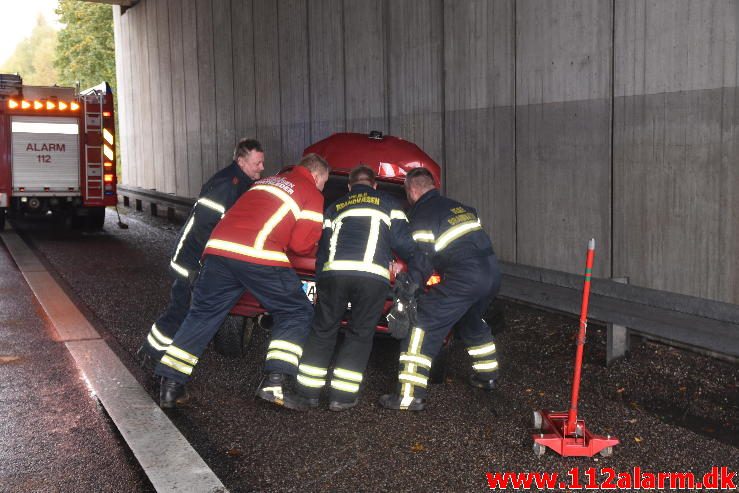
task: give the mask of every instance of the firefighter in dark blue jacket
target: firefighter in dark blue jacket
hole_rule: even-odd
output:
[[[299,364],[296,389],[296,394],[287,394],[283,406],[298,410],[318,406],[318,398],[323,387],[329,385],[329,409],[335,411],[350,409],[356,405],[372,345],[375,329],[389,292],[390,264],[393,259],[392,251],[407,262],[411,260],[416,247],[409,233],[408,221],[399,201],[388,195],[376,190],[375,173],[370,167],[360,165],[349,174],[349,193],[331,205],[324,214],[324,226],[316,262],[317,282],[317,303],[313,324]],[[332,370],[329,369],[341,321],[349,303],[351,304],[350,319],[344,341],[338,350]]]
[[[200,270],[200,261],[205,245],[209,238],[213,229],[226,212],[243,193],[247,191],[253,182],[259,179],[264,168],[264,153],[260,143],[252,139],[242,139],[235,148],[232,163],[215,174],[204,184],[187,220],[177,239],[175,248],[169,265],[175,279],[171,288],[169,305],[152,326],[143,345],[139,349],[137,354],[142,364],[151,367],[160,359],[167,349],[189,310],[192,286]]]
[[[401,341],[401,349],[398,384],[398,393],[382,395],[380,403],[384,408],[417,411],[422,410],[426,404],[426,390],[432,361],[439,351],[445,337],[458,321],[460,335],[472,360],[472,373],[469,381],[471,385],[487,390],[494,389],[498,366],[495,343],[490,329],[483,318],[489,304],[496,295],[500,286],[500,272],[490,239],[481,226],[475,209],[440,195],[428,170],[418,167],[407,174],[405,185],[408,200],[412,207],[409,212],[411,235],[422,251],[410,272],[412,278],[422,287],[434,269],[442,279],[418,298],[417,319],[405,340]]]

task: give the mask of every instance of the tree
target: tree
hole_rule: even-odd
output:
[[[64,27],[59,31],[54,64],[59,73],[59,85],[74,85],[78,80],[83,89],[106,81],[115,89],[115,57],[112,7],[108,5],[76,0],[60,0],[56,12],[59,16],[59,21]]]
[[[53,62],[57,38],[57,31],[48,25],[43,15],[38,15],[37,23],[29,37],[18,43],[14,52],[0,68],[0,72],[11,73],[17,72],[22,76],[25,84],[34,85],[51,85],[57,82],[58,75]]]

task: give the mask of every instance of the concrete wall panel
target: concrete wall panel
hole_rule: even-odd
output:
[[[736,2],[712,1],[681,1],[676,4],[617,1],[615,23],[616,45],[614,135],[614,275],[629,277],[633,284],[736,303],[739,299],[738,264],[736,252],[739,217],[737,154],[739,147],[739,101],[737,97],[737,61],[736,32],[739,21],[739,7]]]
[[[739,24],[739,3],[734,0],[675,0],[668,2],[657,2],[642,0],[615,0],[615,23],[616,49],[615,96],[622,96],[650,94],[668,92],[733,87],[737,85],[737,32]]]
[[[204,168],[200,121],[200,95],[198,69],[197,47],[197,27],[196,0],[186,0],[182,5],[182,24],[185,82],[186,123],[188,170],[190,196],[197,196],[203,183],[208,177]]]
[[[345,116],[344,57],[344,43],[343,0],[316,0],[308,2],[309,66],[310,80],[311,140],[317,141],[346,128]]]
[[[174,193],[179,196],[190,196],[190,188],[188,167],[186,110],[187,104],[186,100],[184,60],[185,54],[183,47],[182,14],[179,0],[168,0],[169,42],[171,65],[171,81],[173,136],[172,154],[174,167],[174,178],[175,184]]]
[[[346,119],[347,131],[365,133],[375,129],[388,133],[387,98],[387,68],[384,23],[386,7],[386,2],[369,2],[362,0],[344,0],[344,44]]]
[[[282,165],[298,163],[303,150],[311,143],[310,128],[311,117],[309,87],[310,76],[308,64],[307,8],[305,0],[278,0],[279,60],[280,100],[282,132]]]
[[[161,166],[163,174],[163,190],[176,190],[176,162],[173,158],[174,152],[173,90],[172,77],[172,63],[170,47],[169,20],[169,13],[168,2],[157,2],[156,17],[156,24],[157,44],[160,73],[158,78],[157,101],[160,108],[160,115],[158,135],[162,135],[158,146],[160,151],[156,154],[162,158]]]
[[[233,63],[234,110],[235,138],[239,139],[245,137],[252,138],[256,137],[255,94],[255,70],[253,6],[253,0],[232,0],[231,4],[232,16],[232,26],[231,30],[233,41],[232,51]]]
[[[151,96],[149,70],[147,16],[151,5],[144,5],[137,13],[135,38],[137,53],[136,61],[137,69],[135,75],[138,106],[140,113],[140,118],[137,122],[137,140],[141,143],[138,149],[139,155],[138,164],[141,168],[140,182],[144,188],[155,188],[155,171],[153,159],[153,135],[151,123]]]
[[[214,0],[196,0],[197,44],[198,79],[199,89],[200,117],[203,181],[205,181],[217,171],[221,166],[218,160],[217,117],[216,106],[215,55],[215,40],[213,28],[213,7]]]
[[[306,145],[339,130],[366,132],[376,129],[415,141],[444,166],[447,193],[477,208],[502,259],[580,274],[586,240],[597,238],[596,276],[629,276],[633,284],[739,303],[739,165],[738,49],[739,3],[734,0],[557,0],[165,0],[142,0],[115,19],[118,59],[119,106],[123,183],[195,197],[203,182],[226,160],[237,137],[256,136],[266,147],[267,173],[297,159]],[[171,100],[161,97],[169,85]]]
[[[389,67],[388,73],[390,133],[412,141],[421,147],[438,163],[443,164],[443,94],[442,90],[443,28],[443,6],[441,0],[398,0],[390,3],[387,14],[388,40],[387,50]]]
[[[123,48],[128,45],[128,19],[122,20],[120,6],[113,6],[115,56],[118,62],[116,65],[116,80],[121,81],[116,88],[116,92],[118,115],[121,120],[131,114],[131,106],[126,92],[130,86],[125,80],[130,72],[130,63],[128,60],[129,50]],[[131,141],[127,134],[123,140],[121,136],[128,131],[128,122],[123,122],[118,124],[116,128],[118,137],[116,144],[117,151],[120,158],[121,175],[119,178],[123,181],[128,178],[128,171],[125,163],[129,163],[129,151],[128,146]]]
[[[517,263],[573,272],[582,271],[586,244],[591,237],[597,239],[598,255],[594,268],[595,275],[609,277],[611,272],[610,237],[611,170],[610,135],[611,111],[611,23],[612,5],[609,0],[576,0],[553,3],[541,0],[521,0],[517,2],[516,123],[517,183]]]
[[[214,53],[216,101],[216,136],[217,150],[216,165],[219,169],[232,162],[233,149],[237,139],[235,132],[234,101],[234,80],[231,23],[231,0],[214,0],[213,7]]]
[[[517,22],[516,30],[517,74],[517,104],[524,105],[567,101],[594,100],[606,97],[611,91],[612,11],[612,0],[559,0],[555,2],[547,0],[518,0],[516,4]]]
[[[444,42],[445,159],[446,190],[449,195],[478,208],[483,225],[493,239],[497,254],[503,259],[515,262],[515,194],[514,150],[513,71],[514,60],[513,45],[513,1],[491,2],[484,0],[447,0],[444,4]]]
[[[282,145],[281,109],[280,102],[281,97],[280,88],[278,17],[277,0],[259,0],[254,2],[254,19],[260,19],[254,25],[255,80],[257,137],[265,147],[265,174],[277,172],[283,164]]]
[[[165,178],[164,159],[162,143],[163,137],[161,121],[162,117],[162,97],[160,85],[163,70],[161,70],[159,52],[157,19],[160,2],[149,2],[146,7],[146,44],[145,49],[147,56],[146,76],[148,80],[149,116],[146,123],[147,133],[151,136],[147,141],[151,146],[147,154],[153,174],[151,187],[157,189],[165,189]]]

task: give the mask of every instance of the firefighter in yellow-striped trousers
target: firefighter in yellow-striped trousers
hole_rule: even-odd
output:
[[[198,199],[194,205],[186,222],[177,239],[169,266],[174,279],[170,292],[170,300],[168,306],[151,327],[144,342],[137,352],[137,356],[142,365],[153,368],[154,364],[159,361],[171,344],[174,335],[184,320],[190,306],[192,286],[200,270],[200,260],[207,241],[213,229],[227,211],[243,193],[247,191],[254,181],[259,179],[264,168],[264,152],[260,143],[252,139],[242,139],[235,148],[232,163],[215,174],[203,185]]]
[[[342,411],[354,407],[358,401],[377,323],[382,314],[383,307],[389,291],[389,267],[394,250],[403,260],[412,261],[415,245],[409,233],[408,222],[399,202],[392,197],[376,190],[375,172],[367,166],[358,166],[349,175],[349,193],[327,208],[324,217],[324,225],[316,263],[317,281],[317,305],[312,327],[300,361],[295,394],[286,394],[284,401],[284,407],[300,410],[318,406],[320,392],[328,385],[330,411]],[[351,307],[349,321],[344,340],[337,352],[333,369],[329,367],[337,340],[338,330],[349,303]]]
[[[247,289],[275,319],[264,365],[265,374],[256,396],[278,405],[282,404],[286,377],[297,375],[299,359],[313,314],[313,308],[302,290],[302,284],[289,259],[288,252],[302,257],[314,255],[321,234],[323,221],[323,198],[321,191],[329,177],[329,166],[319,155],[307,154],[292,170],[257,181],[229,210],[213,231],[204,251],[203,267],[194,286],[190,310],[154,372],[161,377],[160,406],[166,408],[176,407],[187,398],[185,387],[208,344],[217,331],[230,310]]]
[[[475,209],[440,195],[429,172],[421,167],[408,172],[405,183],[406,193],[410,204],[409,217],[411,233],[423,254],[419,254],[409,273],[417,284],[422,286],[434,270],[440,275],[442,281],[418,297],[416,324],[401,344],[397,393],[383,395],[379,401],[382,406],[389,409],[418,411],[425,408],[429,373],[433,359],[440,350],[444,339],[455,324],[459,321],[459,334],[471,359],[472,367],[469,382],[472,386],[488,390],[494,389],[498,368],[495,343],[490,328],[483,318],[489,304],[497,294],[500,286],[500,272],[490,239],[482,228]]]

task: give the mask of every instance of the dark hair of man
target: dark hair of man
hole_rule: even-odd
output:
[[[435,187],[433,176],[428,169],[419,167],[413,169],[406,175],[405,184],[406,187],[415,187],[423,190],[427,190]]]
[[[304,156],[301,160],[298,165],[305,167],[312,172],[319,172],[323,173],[328,174],[330,170],[329,164],[320,155],[313,153],[311,153]]]
[[[374,186],[375,182],[375,172],[369,167],[363,164],[360,164],[351,171],[349,175],[349,185],[362,184],[370,186]]]
[[[244,157],[248,155],[251,151],[264,152],[260,142],[254,139],[242,138],[237,145],[234,150],[233,156],[233,160],[236,161],[240,157]]]

